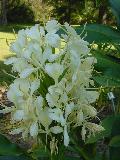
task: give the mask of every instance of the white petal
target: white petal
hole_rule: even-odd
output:
[[[69,103],[71,104],[67,104],[65,111],[65,113],[66,119],[68,116],[72,111],[74,107],[75,107],[73,102]]]
[[[35,122],[31,124],[33,125],[30,126],[30,134],[32,137],[36,137],[38,134],[38,124],[39,123]]]
[[[43,105],[43,97],[39,96],[38,96],[35,101],[35,104],[39,107],[37,108],[41,108]]]
[[[53,109],[49,109],[49,117],[53,120],[57,121],[57,122],[61,123],[62,126],[64,126],[66,122],[63,116],[63,111],[62,113],[61,109],[57,108]]]
[[[67,126],[65,124],[64,131],[64,145],[67,147],[69,144],[69,140],[70,142],[69,137],[67,130]]]
[[[39,26],[37,23],[36,25],[30,28],[31,29],[26,29],[25,31],[26,35],[32,39],[39,41],[40,39],[40,33],[38,28]]]
[[[52,121],[49,116],[48,109],[47,107],[42,110],[41,111],[39,115],[39,120],[42,125],[47,129],[48,128]]]
[[[46,27],[45,27],[47,31],[48,32],[55,33],[59,30],[59,26],[60,26],[58,22],[59,21],[54,20],[50,20],[52,21],[48,21],[46,24]]]
[[[50,107],[54,107],[55,103],[54,105],[54,100],[52,96],[50,95],[52,94],[47,93],[46,95],[46,99],[48,104]]]
[[[77,123],[81,125],[84,119],[84,115],[81,109],[77,114]]]
[[[45,33],[44,27],[41,27],[40,25],[40,33],[42,37],[43,35],[44,37]]]
[[[32,54],[32,51],[28,49],[27,49],[23,51],[23,57],[27,59],[31,59],[30,58]]]
[[[26,68],[28,69],[24,69],[20,74],[20,78],[25,78],[29,76],[29,75],[35,71],[35,69],[33,68]]]
[[[22,49],[18,43],[16,42],[12,43],[12,45],[10,47],[10,51],[15,53],[19,56],[22,50]]]
[[[4,61],[4,64],[9,65],[10,64],[14,64],[12,63],[16,62],[17,58],[16,57],[12,57]]]
[[[31,85],[31,94],[33,94],[35,90],[36,91],[40,86],[40,80],[36,80],[32,82]]]
[[[51,132],[55,134],[59,134],[59,133],[63,132],[63,128],[59,126],[55,126],[50,128]]]
[[[47,33],[45,37],[46,43],[53,47],[57,47],[56,48],[60,46],[60,42],[61,40],[58,34]]]
[[[48,58],[49,60],[50,55],[52,55],[52,48],[50,47],[46,47],[43,53],[43,59],[44,63]]]
[[[12,84],[11,86],[10,84],[10,88],[7,93],[7,97],[11,102],[15,102],[16,101],[18,97],[22,97],[23,96],[23,92],[20,91],[18,87],[14,84]]]
[[[15,84],[17,90],[17,88],[21,91],[23,92],[21,93],[26,93],[24,94],[28,93],[28,92],[30,88],[30,84],[28,80],[26,79],[21,79],[19,78],[14,81],[14,86]]]
[[[30,67],[30,63],[29,65],[25,58],[17,58],[17,59],[13,65],[13,70],[19,72],[20,73],[21,72],[26,68]]]
[[[42,109],[43,105],[43,98],[40,96],[36,98],[35,103],[36,109],[36,113],[39,117],[40,115],[40,113]]]
[[[51,54],[48,58],[49,62],[53,62],[54,61],[59,57],[60,57],[60,54]]]
[[[58,79],[61,74],[62,76],[62,74],[64,70],[64,69],[63,65],[61,65],[57,63],[52,63],[54,64],[46,64],[45,69],[49,76],[50,76],[55,80],[57,80]]]
[[[24,110],[17,110],[12,116],[13,120],[20,121],[24,119],[25,117]]]
[[[82,139],[83,140],[85,141],[86,131],[85,126],[83,126],[82,129],[81,133]]]
[[[77,34],[74,28],[70,26],[66,21],[64,25],[70,35],[71,34],[73,36],[77,36]]]
[[[95,91],[87,91],[86,94],[87,99],[89,103],[92,103],[96,101],[97,98],[98,100],[99,96],[99,92]]]

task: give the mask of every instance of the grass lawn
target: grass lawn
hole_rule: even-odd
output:
[[[10,73],[11,68],[10,67],[10,66],[3,65],[5,64],[3,63],[4,59],[10,56],[11,54],[9,50],[9,47],[10,43],[14,41],[15,40],[15,36],[13,30],[13,28],[15,32],[17,35],[18,30],[31,26],[32,25],[26,25],[10,24],[12,25],[4,26],[0,26],[0,85],[4,85],[5,84],[4,82],[8,83],[7,84],[11,83],[12,78],[4,73],[3,70],[4,70],[8,73]]]

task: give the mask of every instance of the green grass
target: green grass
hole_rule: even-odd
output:
[[[12,25],[4,26],[0,26],[0,85],[4,85],[6,81],[7,84],[10,84],[13,79],[14,78],[12,78],[3,72],[4,69],[7,73],[10,73],[11,69],[11,67],[9,66],[4,65],[3,61],[8,57],[11,56],[12,53],[9,51],[9,47],[10,43],[14,41],[15,40],[15,36],[13,30],[14,30],[17,35],[18,30],[20,30],[27,27],[29,27],[32,25],[23,24],[25,25],[18,24],[20,25],[16,24],[10,24]]]

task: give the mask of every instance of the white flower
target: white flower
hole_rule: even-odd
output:
[[[37,140],[38,135],[47,134],[42,136],[46,138],[43,140],[47,142],[48,135],[50,139],[50,145],[51,153],[58,151],[59,144],[58,140],[63,140],[64,145],[67,147],[69,144],[70,139],[68,135],[73,127],[81,127],[81,132],[82,138],[85,142],[86,135],[88,138],[91,134],[95,134],[97,132],[103,131],[103,127],[97,124],[89,122],[93,118],[97,115],[97,111],[92,105],[99,97],[99,92],[92,90],[91,84],[94,87],[94,82],[92,79],[93,65],[97,62],[96,59],[89,54],[90,50],[88,46],[90,44],[87,42],[78,35],[74,28],[67,23],[64,24],[63,30],[67,30],[63,34],[59,35],[58,30],[63,27],[56,20],[52,20],[47,22],[45,26],[36,25],[30,28],[25,29],[18,32],[18,36],[15,42],[11,46],[10,50],[16,54],[4,62],[8,65],[11,64],[12,66],[12,71],[17,72],[17,77],[14,81],[10,86],[7,95],[8,99],[13,103],[13,107],[8,108],[3,105],[4,109],[0,111],[0,113],[11,113],[11,122],[14,123],[14,128],[9,134],[17,134],[21,133],[24,139],[30,136]],[[15,125],[18,120],[19,125]]]
[[[16,85],[12,84],[10,87],[10,88],[7,93],[7,98],[12,102],[16,103],[18,98],[18,97],[22,97],[23,95],[22,91],[19,90],[18,85],[16,88]]]
[[[13,84],[11,84],[9,89],[7,93],[7,97],[10,101],[15,103],[15,104],[19,102],[20,98],[24,96],[25,94],[25,96],[29,93],[30,87],[30,82],[26,79],[22,79],[18,78],[20,79],[16,79]]]
[[[26,78],[34,72],[36,71],[36,69],[32,67],[28,68],[27,68],[23,70],[20,74],[20,78]]]
[[[46,43],[52,47],[55,47],[56,48],[60,46],[60,42],[61,40],[58,34],[51,33],[47,33],[45,37]]]
[[[21,46],[16,42],[15,42],[13,43],[12,43],[10,47],[10,51],[17,54],[17,56],[19,56],[20,57],[22,50]]]
[[[63,132],[63,128],[59,126],[53,126],[55,127],[51,127],[50,130],[51,132],[55,134],[59,134],[59,133]]]
[[[25,117],[25,115],[24,110],[16,110],[14,114],[12,116],[13,120],[18,121],[20,121],[24,119]]]
[[[25,68],[31,67],[31,65],[27,63],[27,61],[23,58],[17,58],[15,62],[14,60],[13,66],[13,70],[16,72],[17,72],[21,73]]]
[[[31,96],[40,86],[40,80],[38,78],[36,81],[35,79],[32,83],[31,81],[31,88],[30,86],[31,92]]]
[[[58,121],[56,122],[61,123],[62,126],[64,126],[66,122],[63,116],[63,111],[62,113],[61,109],[57,108],[53,109],[49,109],[49,117],[53,120]]]
[[[73,49],[73,53],[71,50],[72,55],[71,53],[70,57],[71,63],[71,67],[74,73],[76,73],[76,72],[79,68],[81,63],[80,56],[76,53],[75,53]]]
[[[67,147],[69,144],[69,140],[70,142],[69,136],[67,130],[67,125],[65,125],[64,128],[64,145]]]
[[[43,53],[43,62],[44,62],[49,59],[50,55],[52,55],[52,48],[48,46],[49,47],[46,47]]]
[[[45,32],[44,27],[40,26],[40,34],[41,36],[45,36]]]
[[[30,134],[32,137],[36,137],[38,134],[38,123],[37,122],[33,122],[30,127]]]
[[[71,102],[71,103],[66,105],[65,112],[65,117],[67,118],[70,113],[71,113],[74,108],[75,107],[73,102]]]
[[[39,25],[37,23],[36,25],[30,28],[31,29],[26,29],[25,32],[28,37],[37,41],[41,40],[40,39],[40,35],[39,28],[38,29]]]
[[[94,123],[88,122],[87,122],[84,124],[86,128],[87,128],[89,132],[89,137],[91,134],[95,135],[95,134],[105,130],[102,126]]]
[[[82,56],[80,55],[85,55],[89,54],[90,48],[89,50],[88,45],[89,43],[79,38],[78,40],[78,38],[76,39],[71,40],[68,44],[69,50],[71,54],[76,54]]]
[[[77,126],[81,126],[81,125],[84,120],[84,112],[83,114],[82,110],[81,110],[77,112],[77,120],[76,118],[77,122]]]
[[[46,25],[45,29],[48,31],[46,32],[55,33],[59,30],[60,25],[56,20],[50,20],[52,21],[48,21],[46,24]]]
[[[43,105],[43,97],[39,96],[38,96],[35,101],[36,111],[36,115],[39,117],[40,116]]]
[[[54,107],[57,103],[58,97],[59,99],[58,95],[54,95],[56,94],[52,95],[48,93],[46,95],[46,99],[48,103],[48,104],[50,107]]]
[[[83,140],[85,141],[85,137],[87,132],[85,128],[85,126],[83,126],[82,129],[81,133],[82,139]]]
[[[48,129],[48,128],[52,121],[50,117],[49,116],[49,109],[47,107],[45,108],[44,109],[40,111],[39,118],[38,116],[40,123],[46,128],[44,129]]]
[[[97,110],[93,107],[89,105],[85,105],[85,103],[82,107],[82,109],[85,115],[89,116],[94,117],[97,115]]]
[[[48,63],[47,65],[46,63],[45,69],[49,76],[53,78],[55,81],[58,80],[59,76],[62,75],[63,71],[64,71],[64,69],[63,65],[57,64],[59,63],[54,63],[52,64]]]
[[[86,94],[88,102],[91,103],[95,102],[99,97],[99,93],[96,91],[87,91]]]
[[[73,36],[77,36],[77,34],[73,27],[71,27],[66,21],[64,25],[67,30],[68,33]]]
[[[8,65],[11,64],[15,63],[17,59],[16,57],[12,57],[8,58],[8,59],[4,61],[4,64]]]

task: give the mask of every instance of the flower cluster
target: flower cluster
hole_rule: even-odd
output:
[[[57,143],[56,135],[59,135],[63,141],[65,146],[68,146],[70,141],[69,134],[71,131],[71,129],[79,126],[82,128],[81,133],[82,139],[85,140],[86,136],[90,135],[103,130],[102,126],[92,123],[91,120],[92,118],[96,117],[97,113],[96,109],[92,105],[96,100],[100,96],[98,92],[91,89],[95,87],[92,78],[93,64],[96,63],[96,59],[91,56],[89,46],[88,48],[89,43],[82,39],[70,25],[66,22],[62,27],[56,20],[48,21],[44,27],[37,24],[29,29],[21,30],[18,32],[18,36],[15,42],[11,46],[11,51],[16,55],[8,59],[5,62],[6,65],[12,64],[12,70],[18,73],[18,77],[10,86],[7,94],[8,98],[15,105],[12,107],[6,108],[1,111],[3,113],[7,113],[11,112],[11,122],[13,123],[20,122],[19,127],[13,129],[10,133],[13,134],[17,134],[22,133],[22,137],[26,138],[29,136],[34,137],[32,138],[40,137],[41,134],[45,134],[51,138],[51,142],[51,146],[55,146],[52,143]],[[59,34],[58,33],[60,29],[64,31]]]

